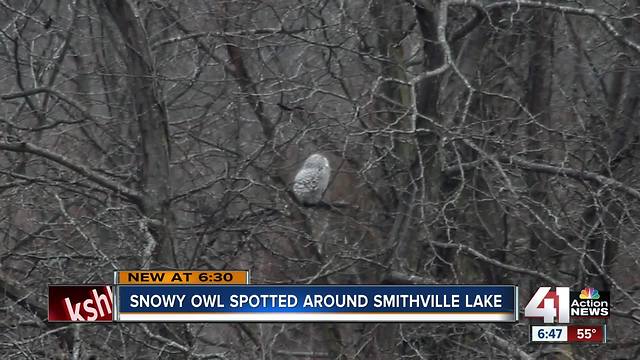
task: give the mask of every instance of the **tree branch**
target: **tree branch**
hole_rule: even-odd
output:
[[[0,142],[0,150],[22,153],[29,153],[37,155],[59,164],[83,176],[101,186],[122,195],[128,200],[140,206],[142,199],[142,194],[136,190],[129,188],[82,165],[76,163],[67,157],[63,155],[56,153],[27,142],[18,142],[14,143]]]
[[[41,304],[32,298],[32,292],[22,289],[17,282],[7,277],[0,271],[0,288],[4,294],[28,311],[33,314],[42,321],[45,321],[48,317],[48,311],[45,305]]]
[[[591,172],[556,166],[536,163],[518,158],[519,157],[505,157],[499,159],[501,162],[510,163],[522,169],[532,171],[557,175],[561,175],[580,180],[586,180],[597,183],[604,187],[609,187],[625,193],[639,200],[640,200],[640,191],[637,190],[617,180]]]
[[[543,280],[550,284],[560,286],[562,282],[544,273],[529,269],[515,266],[504,263],[483,254],[471,247],[463,244],[449,243],[434,241],[430,241],[429,244],[442,248],[456,249],[474,257],[481,261],[485,262],[512,272],[530,275]]]
[[[18,92],[5,94],[0,96],[0,99],[5,100],[10,100],[23,97],[27,97],[41,93],[44,93],[53,95],[77,109],[85,118],[92,119],[96,118],[91,114],[87,108],[74,99],[54,89],[47,87],[40,87]]]
[[[583,7],[579,8],[575,7],[555,4],[551,2],[527,0],[520,0],[500,1],[489,4],[484,4],[480,1],[476,0],[449,0],[447,4],[457,6],[463,6],[468,5],[482,10],[489,11],[500,8],[513,7],[541,8],[565,14],[581,15],[591,17],[600,23],[603,28],[615,38],[619,42],[640,55],[640,44],[633,42],[620,33],[607,19],[613,15],[590,8]]]
[[[640,191],[633,188],[619,181],[593,172],[582,170],[547,164],[543,164],[525,160],[515,156],[499,156],[494,160],[487,158],[482,161],[491,161],[496,160],[503,164],[509,164],[526,171],[531,171],[555,175],[564,176],[578,180],[589,181],[604,187],[608,187],[622,192],[634,198],[640,200]],[[479,165],[477,160],[473,162],[460,165],[455,165],[445,168],[444,173],[449,176],[457,174],[463,171],[474,169]]]
[[[528,360],[533,360],[534,358],[526,353],[520,348],[512,341],[507,340],[495,334],[493,331],[489,330],[489,325],[479,325],[484,330],[483,335],[488,342],[503,352],[508,355],[513,359]]]
[[[255,84],[252,80],[244,63],[240,48],[230,42],[226,46],[227,51],[230,61],[233,66],[231,67],[232,73],[244,93],[249,104],[254,112],[262,127],[263,133],[268,141],[273,140],[274,132],[274,126],[265,113],[263,101],[257,93],[257,88]]]

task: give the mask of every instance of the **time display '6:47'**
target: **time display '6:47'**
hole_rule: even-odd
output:
[[[568,337],[567,326],[548,326],[531,326],[531,342],[568,342]]]

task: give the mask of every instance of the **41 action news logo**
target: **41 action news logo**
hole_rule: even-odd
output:
[[[543,318],[544,323],[569,323],[571,317],[597,318],[605,318],[609,317],[610,311],[610,295],[608,291],[599,291],[592,287],[585,288],[580,291],[570,291],[569,287],[556,287],[555,291],[548,287],[540,287],[533,296],[525,308],[525,317],[530,318]]]

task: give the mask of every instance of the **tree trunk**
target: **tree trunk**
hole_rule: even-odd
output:
[[[121,35],[126,47],[124,62],[129,75],[128,80],[133,112],[140,130],[142,159],[141,183],[143,192],[142,212],[150,220],[149,229],[157,243],[153,256],[159,267],[177,267],[172,237],[174,219],[169,203],[171,188],[169,181],[170,141],[168,131],[168,119],[161,88],[157,76],[154,57],[147,42],[148,37],[136,9],[131,8],[128,2],[123,0],[103,1]]]

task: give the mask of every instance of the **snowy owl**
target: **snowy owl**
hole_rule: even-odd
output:
[[[320,202],[329,183],[331,170],[329,162],[327,158],[320,154],[313,154],[307,158],[301,168],[297,173],[294,180],[293,191],[297,199],[302,203],[306,205],[313,205]]]

